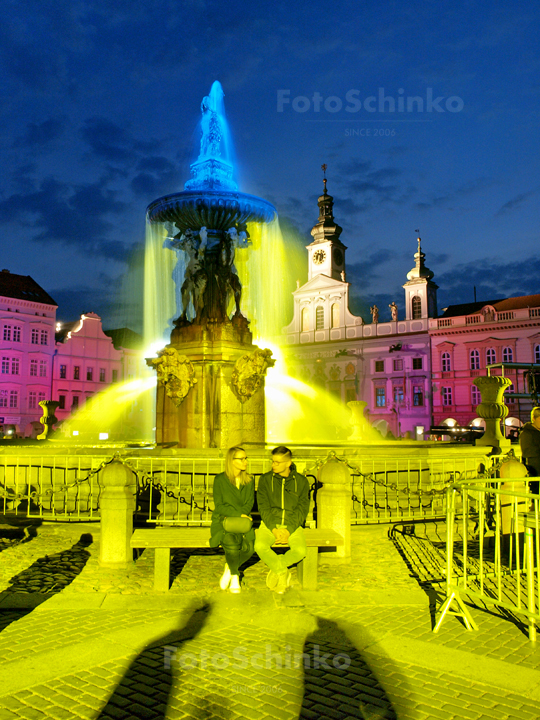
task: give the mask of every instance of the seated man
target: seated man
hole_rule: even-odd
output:
[[[262,519],[261,525],[256,532],[255,550],[261,559],[270,569],[267,578],[267,586],[281,595],[290,584],[291,575],[288,569],[291,565],[302,560],[306,554],[306,546],[303,528],[309,509],[309,483],[305,476],[298,473],[292,461],[292,453],[288,448],[281,446],[272,451],[272,471],[262,475],[259,482],[257,493],[258,508]],[[274,544],[288,544],[290,549],[283,555],[279,555],[271,549]]]
[[[531,421],[524,424],[519,437],[519,441],[522,453],[522,461],[526,466],[531,477],[540,477],[540,407],[534,407],[531,412]],[[539,493],[539,480],[533,480],[529,482],[530,493]]]

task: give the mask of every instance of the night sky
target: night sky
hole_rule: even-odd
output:
[[[273,202],[288,233],[307,243],[317,216],[316,198],[322,191],[321,163],[327,163],[328,191],[335,197],[335,216],[343,231],[354,310],[369,319],[367,308],[375,302],[384,309],[393,298],[401,305],[406,274],[413,266],[417,230],[439,289],[439,307],[474,300],[474,286],[479,300],[538,292],[540,101],[539,6],[512,2],[319,2],[239,2],[102,0],[4,0],[0,36],[0,62],[3,90],[0,129],[0,216],[4,269],[31,276],[59,303],[58,319],[71,321],[87,310],[102,314],[105,327],[138,326],[140,267],[147,204],[162,195],[182,190],[198,146],[199,104],[215,78],[223,84],[227,114],[235,146],[240,188]]]

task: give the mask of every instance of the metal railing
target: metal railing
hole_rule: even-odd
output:
[[[433,630],[437,633],[447,614],[461,616],[468,630],[478,628],[462,598],[466,596],[471,603],[498,607],[511,616],[523,619],[528,626],[529,640],[536,641],[536,625],[540,620],[539,601],[540,513],[540,496],[525,492],[526,480],[492,480],[484,483],[479,479],[455,483],[447,489],[446,540],[446,566],[445,571],[446,597],[437,613]]]

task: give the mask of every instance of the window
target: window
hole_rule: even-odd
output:
[[[75,395],[74,395],[72,399],[72,408],[78,408],[79,402],[79,397]]]
[[[31,344],[39,344],[39,333],[38,329],[32,329],[31,334]]]
[[[398,405],[402,404],[404,400],[404,396],[403,387],[399,386],[395,386],[394,389],[394,404]]]
[[[36,409],[37,407],[37,392],[29,392],[28,408],[31,409]]]
[[[106,373],[105,368],[100,368],[99,375],[99,381],[101,382],[105,382],[106,380]]]
[[[393,370],[396,371],[402,371],[403,369],[403,359],[399,358],[401,359],[394,359],[393,362]]]
[[[118,381],[118,371],[117,369],[113,369],[112,372],[112,382],[114,383]]]
[[[39,376],[42,377],[47,377],[47,361],[45,360],[40,360],[39,363]]]
[[[540,345],[535,345],[534,352],[534,362],[536,363],[540,363]]]
[[[471,387],[471,401],[472,405],[476,406],[480,404],[481,402],[481,393],[478,387],[474,385],[472,386]]]
[[[38,395],[38,404],[41,402],[45,401],[45,392],[39,392]]]
[[[80,376],[80,366],[74,366],[73,371],[73,379],[75,380],[79,380]]]
[[[38,361],[36,360],[31,360],[30,363],[30,376],[34,376],[33,377],[38,375]]]
[[[87,370],[86,377],[87,381],[93,381],[93,368],[87,368]]]
[[[504,347],[502,353],[502,361],[505,363],[509,363],[513,362],[513,351],[511,347]]]
[[[423,390],[422,386],[418,385],[419,386],[413,386],[413,405],[416,406],[423,406]]]
[[[4,325],[3,336],[3,340],[5,341],[9,341],[11,340],[11,336],[12,326],[8,325]]]
[[[12,390],[10,391],[9,402],[9,407],[12,408],[17,408],[18,406],[18,391],[16,390]]]
[[[421,299],[419,296],[414,296],[412,299],[412,319],[421,319],[422,316]]]
[[[13,341],[16,342],[21,342],[21,328],[16,326],[14,327],[13,328]]]
[[[479,351],[476,349],[474,349],[469,351],[469,366],[471,370],[478,370],[480,367]]]
[[[58,409],[62,409],[61,410],[65,409],[65,404],[66,396],[64,395],[59,395],[59,402]]]
[[[383,387],[376,387],[375,390],[376,407],[385,407],[385,388]]]
[[[375,372],[384,372],[384,361],[382,360],[378,360],[380,361],[375,361]]]
[[[1,370],[2,374],[9,374],[10,362],[10,361],[9,357],[2,357],[2,368]]]
[[[6,390],[0,390],[0,407],[7,407],[8,403],[8,391]]]
[[[60,365],[59,375],[60,379],[66,379],[67,375],[67,366],[65,365]]]
[[[316,330],[324,329],[324,309],[321,305],[316,308]]]
[[[451,370],[451,360],[450,353],[448,352],[443,352],[441,357],[442,371],[443,372],[450,372]]]
[[[334,303],[331,307],[331,328],[335,328],[339,327],[340,321],[340,308],[338,303]]]
[[[496,353],[494,348],[487,348],[486,353],[486,365],[488,365],[496,363]]]
[[[41,330],[40,335],[40,344],[43,345],[47,345],[48,343],[48,331],[46,330]]]
[[[301,318],[301,330],[305,332],[310,330],[309,323],[309,308],[306,307],[302,309]]]
[[[423,369],[423,358],[419,357],[421,358],[413,358],[412,362],[412,366],[414,370],[419,370]]]
[[[452,405],[452,388],[450,387],[443,387],[441,391],[442,397],[442,403],[445,407],[446,406]]]
[[[11,373],[14,375],[19,375],[20,373],[20,362],[19,358],[12,358],[11,369]]]

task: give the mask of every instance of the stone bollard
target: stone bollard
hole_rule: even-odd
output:
[[[523,514],[529,510],[529,502],[524,498],[515,498],[510,495],[501,495],[500,497],[502,536],[509,536],[513,533],[523,533],[524,529],[523,522]],[[528,486],[526,478],[528,474],[527,468],[515,458],[510,459],[502,462],[500,469],[500,478],[506,481],[500,485],[501,491],[517,492],[528,493]]]
[[[508,378],[501,376],[477,377],[473,382],[480,389],[482,402],[477,406],[477,413],[480,418],[484,419],[486,427],[484,435],[474,443],[478,446],[492,446],[498,450],[510,448],[511,441],[503,436],[501,432],[501,421],[508,416],[508,409],[503,400],[503,392],[512,384]]]
[[[317,492],[317,529],[330,529],[334,530],[344,537],[344,545],[331,552],[319,553],[319,560],[324,563],[341,563],[345,564],[351,562],[351,507],[352,503],[351,494],[351,481],[349,469],[345,463],[339,462],[336,458],[331,458],[320,468],[319,479],[323,486]]]
[[[130,542],[133,531],[133,514],[135,507],[136,477],[130,469],[115,459],[100,472],[100,485],[102,489],[100,499],[101,521],[101,538],[99,564],[104,567],[115,568],[127,568],[133,561],[133,552],[130,546]]]

